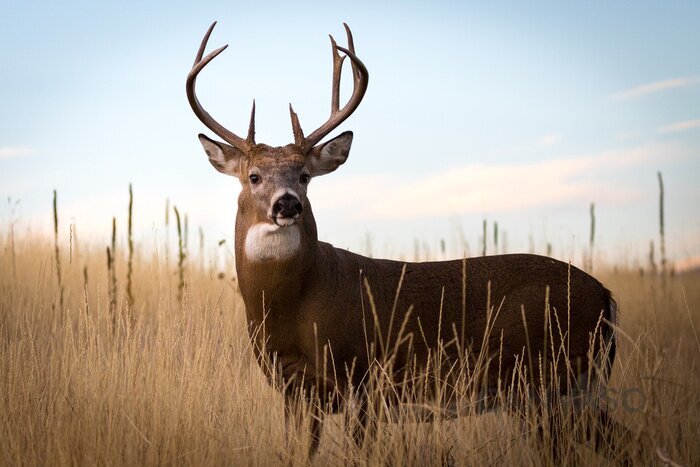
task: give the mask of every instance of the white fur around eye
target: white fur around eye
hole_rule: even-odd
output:
[[[245,253],[248,260],[256,262],[282,260],[287,259],[294,255],[300,248],[300,233],[298,225],[292,225],[284,228],[274,224],[260,222],[262,223],[253,224],[249,229],[246,235],[245,244]]]

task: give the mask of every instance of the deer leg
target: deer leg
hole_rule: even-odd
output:
[[[619,457],[618,446],[623,448],[633,446],[634,436],[627,426],[611,418],[604,409],[598,408],[595,414],[596,418],[596,422],[593,427],[589,427],[586,434],[587,439],[592,441],[595,450],[609,458],[614,457]],[[631,465],[629,454],[626,449],[621,460],[623,465]],[[623,443],[617,443],[616,441],[616,435],[621,436]]]
[[[287,447],[290,447],[292,436],[292,432],[298,432],[302,427],[303,418],[302,405],[298,398],[291,395],[285,395],[285,434]],[[318,403],[311,402],[309,406],[309,414],[308,412],[309,421],[308,432],[310,437],[309,441],[308,460],[312,461],[316,454],[319,448],[323,424],[323,413]]]
[[[366,395],[363,396],[360,396],[358,405],[357,420],[352,420],[352,413],[348,414],[351,422],[352,427],[353,439],[357,448],[361,450],[366,439],[373,439],[377,422],[371,416],[369,412],[369,403]]]
[[[546,447],[547,439],[547,435],[549,436],[549,440],[551,451],[552,460],[555,465],[560,465],[562,462],[562,449],[560,437],[561,432],[563,431],[560,422],[554,414],[550,413],[548,417],[543,416],[541,413],[538,413],[535,420],[537,437],[541,446]],[[528,421],[524,419],[523,422],[528,425]]]
[[[318,450],[320,443],[323,425],[323,412],[320,407],[319,403],[312,403],[310,413],[310,425],[309,429],[310,437],[310,442],[308,455],[309,461],[313,460]]]
[[[299,429],[300,421],[299,405],[295,397],[291,395],[285,395],[284,413],[285,415],[285,440],[287,448],[289,448],[292,436],[292,433]]]
[[[612,419],[604,409],[596,407],[591,409],[582,409],[558,416],[554,412],[549,418],[549,431],[551,440],[552,456],[556,465],[564,461],[560,437],[566,433],[571,433],[572,439],[577,443],[590,446],[594,451],[610,461],[618,462],[622,465],[632,465],[629,455],[625,448],[633,445],[633,436],[631,431],[623,424]],[[544,440],[544,428],[541,420],[537,431],[541,439]],[[617,443],[617,436],[623,436],[622,443]],[[623,452],[618,452],[619,447],[626,450]]]
[[[361,449],[363,445],[367,429],[367,415],[366,411],[367,409],[366,404],[361,404],[357,416],[357,420],[352,423],[352,427],[353,439],[357,448]],[[352,416],[348,417],[352,419]]]

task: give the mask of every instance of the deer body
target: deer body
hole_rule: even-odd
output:
[[[403,334],[412,337],[410,353],[423,366],[427,364],[429,348],[434,352],[438,342],[455,341],[455,329],[464,347],[479,349],[486,343],[488,352],[495,355],[502,351],[502,378],[507,380],[517,358],[527,346],[522,311],[524,310],[530,341],[540,343],[545,340],[545,310],[546,302],[557,314],[564,334],[569,335],[569,359],[585,361],[590,347],[590,335],[604,319],[611,322],[615,319],[609,292],[591,276],[565,263],[543,256],[520,254],[480,257],[461,260],[412,263],[368,258],[315,240],[308,242],[309,249],[300,249],[296,255],[283,261],[250,262],[238,255],[237,270],[250,328],[262,348],[278,359],[284,380],[304,380],[308,386],[326,386],[328,391],[347,391],[349,383],[358,388],[370,364],[366,345],[380,346],[375,334],[381,335],[384,340],[398,338],[399,328],[411,308]],[[325,370],[317,359],[319,346],[327,345],[334,358]],[[407,365],[409,349],[402,348],[397,354],[397,370]],[[500,309],[491,331],[487,333],[489,306]],[[237,232],[237,252],[244,251],[242,235]],[[457,360],[460,349],[454,345],[446,349]],[[465,307],[462,298],[463,268],[466,272]],[[375,325],[370,307],[372,299],[378,321]],[[353,368],[352,381],[346,380],[346,368]],[[579,330],[568,330],[569,318]],[[580,368],[581,374],[589,369],[585,365]],[[503,349],[499,342],[503,331]],[[488,333],[490,342],[482,342]],[[490,383],[495,386],[498,375]],[[464,341],[460,336],[464,326]]]
[[[214,23],[205,35],[187,80],[187,95],[193,110],[203,123],[227,142],[223,143],[198,135],[211,164],[221,172],[238,178],[241,184],[235,230],[236,270],[254,350],[264,372],[284,389],[288,408],[296,394],[318,402],[316,409],[337,412],[351,388],[361,394],[371,367],[376,361],[389,361],[388,371],[400,379],[410,369],[428,369],[435,354],[443,352],[445,374],[453,374],[455,361],[468,366],[474,354],[498,360],[498,371],[487,370],[480,378],[480,389],[490,393],[528,358],[529,369],[556,360],[563,349],[567,352],[567,363],[555,363],[552,372],[563,377],[554,389],[564,393],[571,389],[570,379],[606,379],[615,354],[612,324],[616,321],[616,306],[608,290],[593,277],[565,263],[542,256],[518,254],[418,263],[409,263],[364,257],[319,241],[314,217],[306,191],[311,178],[332,172],[347,160],[353,136],[349,131],[321,144],[321,140],[357,108],[368,85],[368,71],[355,54],[352,36],[346,25],[348,48],[338,47],[331,36],[334,69],[330,119],[305,138],[295,112],[290,108],[295,143],[280,148],[255,143],[255,104],[252,111],[248,134],[245,140],[223,127],[202,108],[195,94],[196,76],[225,46],[203,56]],[[344,57],[351,60],[354,83],[353,95],[341,110],[339,102],[340,76]],[[312,454],[320,441],[320,416],[312,418]],[[410,380],[394,392],[399,400],[411,390]],[[432,367],[433,374],[444,369]]]

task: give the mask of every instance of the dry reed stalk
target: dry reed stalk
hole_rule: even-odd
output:
[[[107,261],[109,280],[109,309],[112,325],[112,332],[115,333],[117,325],[117,311],[118,307],[117,296],[117,283],[115,262],[116,258],[116,218],[113,216],[112,226],[111,248],[107,246]]]
[[[498,222],[494,222],[494,254],[498,254],[499,253],[498,248],[499,239]]]
[[[184,220],[183,227],[184,227],[183,234],[183,238],[184,250],[188,252],[189,232],[189,227],[188,216],[185,212],[184,216]]]
[[[169,226],[169,213],[170,205],[169,198],[166,198],[165,211],[165,225],[166,227]]]
[[[487,248],[487,222],[485,218],[483,221],[483,241],[482,256],[486,256]]]
[[[185,283],[184,274],[184,264],[186,256],[184,247],[182,227],[181,226],[181,219],[180,214],[176,206],[173,207],[176,218],[176,224],[178,236],[178,302],[182,305],[184,294]]]
[[[169,216],[170,207],[170,203],[169,198],[166,198],[165,207],[165,257],[166,269],[169,269],[169,259],[170,255],[169,238],[169,222],[170,214]]]
[[[199,250],[200,262],[202,270],[204,270],[205,262],[204,252],[205,248],[204,247],[205,243],[204,236],[204,232],[201,226],[198,228],[199,238]]]
[[[660,171],[657,174],[659,186],[659,219],[660,237],[661,271],[662,275],[666,275],[666,263],[667,265],[665,246],[665,233],[664,210],[664,188],[662,174]]]
[[[133,209],[133,194],[132,185],[130,182],[129,187],[128,221],[128,229],[127,233],[128,243],[127,279],[127,298],[131,314],[133,314],[134,299],[132,283],[133,275],[133,259],[134,249],[132,221]]]
[[[590,203],[590,225],[589,248],[589,262],[588,266],[589,272],[593,270],[594,243],[595,235],[595,203]]]
[[[69,264],[72,264],[73,252],[73,226],[72,222],[69,226]]]
[[[84,303],[86,316],[90,315],[89,303],[88,288],[88,271],[87,266],[84,266],[83,271],[83,289]]]
[[[73,240],[74,242],[73,233],[73,226],[72,222],[69,226],[69,254],[68,277],[68,294],[67,301],[70,302],[71,298],[71,293],[73,289],[72,285],[73,281],[72,267],[73,263]]]
[[[57,200],[57,192],[54,188],[53,193],[53,209],[54,231],[54,246],[57,280],[59,291],[59,311],[63,314],[64,291],[63,287],[60,254],[58,242],[58,227],[59,223],[58,219]]]
[[[12,264],[13,277],[16,282],[17,280],[17,270],[16,253],[15,230],[15,209],[20,200],[16,200],[13,204],[11,197],[8,197],[8,203],[10,207],[10,241]]]
[[[649,254],[648,255],[649,264],[652,274],[656,275],[657,271],[657,265],[655,261],[655,252],[654,243],[652,239],[650,242]]]
[[[72,232],[73,250],[76,261],[80,261],[80,247],[79,240],[77,232],[77,224],[72,224]]]

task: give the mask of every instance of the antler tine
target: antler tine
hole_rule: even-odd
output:
[[[359,105],[367,89],[369,76],[367,69],[360,59],[355,55],[354,46],[352,35],[348,26],[344,24],[348,37],[348,49],[337,45],[331,36],[333,48],[342,52],[351,60],[353,71],[353,75],[354,87],[352,96],[342,109],[339,109],[339,89],[342,64],[342,59],[334,50],[334,71],[331,110],[331,114],[327,122],[320,127],[303,140],[302,149],[306,154],[323,138],[352,114]]]
[[[289,107],[295,143],[298,146],[303,146],[304,142],[304,138],[303,131],[300,125],[299,121],[298,116],[294,110],[290,102]]]
[[[255,145],[255,112],[256,110],[255,99],[253,99],[251,114],[246,142],[251,145]]]
[[[348,42],[348,49],[355,55],[354,42],[352,33],[347,23],[342,23],[345,29]],[[353,80],[356,84],[360,77],[359,72],[353,61],[352,63]]]
[[[332,35],[329,35],[332,47],[333,67],[332,92],[331,114],[339,112],[340,88],[340,83],[342,67],[345,56],[341,57],[338,52],[337,45]]]
[[[201,42],[194,62],[193,67],[202,60],[203,54],[206,48],[206,46],[215,26],[216,26],[217,22],[218,21],[214,21],[210,26],[205,34],[204,38]]]
[[[186,82],[186,92],[191,108],[202,123],[227,142],[241,150],[245,151],[249,149],[249,142],[228,130],[216,121],[201,105],[196,95],[195,88],[197,75],[203,68],[224,50],[229,46],[225,45],[213,51],[203,58],[202,57],[206,48],[209,38],[216,24],[214,21],[207,31],[200,45],[192,68],[188,74]],[[254,110],[251,117],[251,126],[249,129],[249,137],[251,127],[254,133]]]

